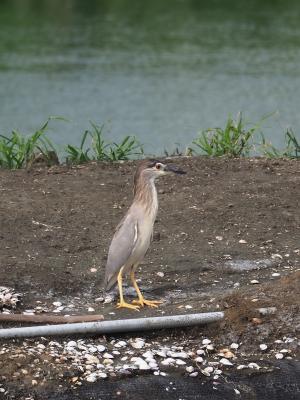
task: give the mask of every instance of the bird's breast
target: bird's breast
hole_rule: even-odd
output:
[[[148,249],[150,245],[151,240],[153,231],[153,227],[155,219],[155,215],[145,215],[140,219],[138,223],[137,234],[137,239],[135,248],[133,252],[133,255],[136,260],[139,261],[143,258]]]

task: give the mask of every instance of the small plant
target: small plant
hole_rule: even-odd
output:
[[[253,147],[253,139],[255,134],[260,127],[261,122],[269,116],[267,116],[261,119],[258,124],[247,130],[241,113],[239,113],[236,120],[233,120],[230,116],[228,119],[225,128],[212,128],[202,131],[197,139],[195,139],[192,143],[202,150],[201,152],[209,156],[224,156],[233,157],[248,156]]]
[[[274,147],[271,143],[272,142],[267,142],[263,134],[262,137],[262,144],[261,146],[263,153],[266,157],[273,158],[287,157],[288,158],[300,158],[300,144],[293,131],[290,128],[286,130],[285,137],[285,147],[282,151]]]
[[[67,163],[75,164],[79,164],[87,162],[92,160],[88,154],[90,150],[89,148],[85,149],[85,144],[88,134],[89,136],[89,131],[85,131],[82,138],[81,142],[80,147],[75,146],[68,144],[66,147],[67,158],[66,159]]]
[[[23,136],[17,131],[12,131],[11,137],[0,135],[0,167],[12,169],[17,169],[25,167],[33,161],[38,154],[42,154],[47,159],[51,160],[54,152],[56,156],[56,151],[50,140],[45,136],[45,132],[51,119],[61,119],[56,117],[49,117],[42,127],[31,135],[29,136]]]
[[[135,156],[141,156],[144,154],[143,149],[134,136],[126,136],[123,141],[119,144],[114,142],[113,144],[108,146],[108,153],[106,153],[108,160],[109,161],[128,160],[130,157]]]
[[[109,143],[104,140],[103,133],[104,125],[99,126],[91,122],[92,129],[85,131],[82,138],[80,147],[68,145],[66,148],[67,156],[67,161],[74,164],[78,163],[82,163],[93,160],[102,161],[109,161],[128,160],[130,157],[143,154],[143,149],[134,136],[126,136],[120,144],[116,143]],[[89,137],[91,146],[87,147],[86,142]]]
[[[193,149],[189,147],[186,147],[185,150],[181,150],[181,146],[179,143],[175,143],[176,146],[174,150],[170,151],[169,151],[166,149],[164,149],[164,153],[165,157],[173,157],[188,156],[192,156],[193,154]]]

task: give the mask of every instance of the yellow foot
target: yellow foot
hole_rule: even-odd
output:
[[[140,299],[131,301],[133,304],[137,304],[142,307],[145,305],[148,305],[146,306],[157,308],[159,304],[163,303],[163,301],[155,301],[147,300],[143,298]]]
[[[139,311],[139,306],[137,305],[133,305],[128,303],[124,301],[122,302],[117,303],[117,308],[125,308],[132,309],[138,311]]]

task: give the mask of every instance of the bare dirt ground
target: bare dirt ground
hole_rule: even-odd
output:
[[[300,162],[291,160],[180,158],[168,160],[188,172],[186,176],[167,176],[157,182],[159,197],[159,211],[152,245],[138,272],[139,283],[146,296],[164,300],[159,309],[143,308],[140,312],[117,310],[114,302],[106,304],[94,301],[100,296],[108,247],[115,228],[132,200],[132,178],[137,162],[111,164],[95,163],[77,167],[58,166],[17,171],[0,171],[0,286],[7,286],[23,294],[22,303],[14,312],[29,311],[68,314],[86,313],[90,307],[107,319],[128,318],[225,310],[224,322],[210,326],[190,329],[139,334],[151,348],[155,345],[182,346],[188,354],[195,373],[192,386],[198,385],[197,391],[206,390],[208,398],[233,398],[241,394],[245,398],[265,398],[259,392],[262,384],[260,376],[270,378],[281,362],[284,375],[277,381],[278,391],[272,386],[272,398],[296,398],[300,393],[300,389],[296,382],[299,375],[299,344],[300,320],[299,316],[300,258]],[[99,379],[94,383],[86,382],[87,370],[76,369],[73,357],[53,358],[50,339],[4,341],[0,342],[0,399],[23,399],[124,398],[114,392],[112,388],[142,379],[154,379],[152,369],[141,377],[137,371],[122,376],[111,366],[102,382],[107,389],[107,397],[101,392],[101,398],[91,392],[100,393]],[[220,351],[233,343],[238,343],[238,348],[232,347],[229,359],[233,366],[223,366],[221,387],[213,377],[216,373],[203,374],[203,369],[220,359]],[[111,352],[118,337],[87,338],[89,344],[104,344]],[[192,379],[183,366],[165,372],[175,379]],[[194,359],[198,348],[204,349],[207,359],[201,367]],[[255,362],[260,368],[253,367],[246,379],[244,369],[234,367]],[[285,391],[283,383],[288,374],[295,377]],[[272,314],[262,315],[258,308],[274,307]],[[209,350],[202,344],[203,338],[209,338],[214,348]],[[56,339],[58,345],[64,346],[71,338]],[[123,337],[129,342],[135,338],[131,335]],[[157,376],[157,383],[161,384],[163,377]],[[254,369],[255,380],[250,381]],[[63,305],[57,310],[56,302]],[[259,348],[264,343],[268,349]],[[129,290],[128,299],[133,297]]]

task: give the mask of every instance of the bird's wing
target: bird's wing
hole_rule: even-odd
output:
[[[136,244],[138,236],[138,224],[137,219],[129,215],[126,215],[117,227],[109,249],[105,275],[105,289],[108,290],[115,284],[117,280],[117,276],[122,266],[126,264]]]

